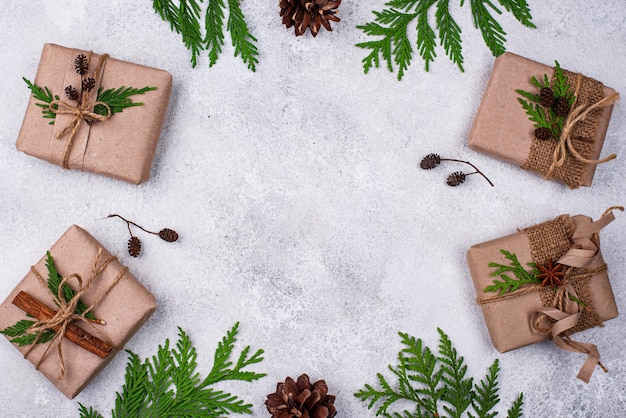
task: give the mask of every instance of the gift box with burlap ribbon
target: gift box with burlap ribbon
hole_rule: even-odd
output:
[[[536,136],[535,131],[541,124],[531,118],[518,99],[524,100],[533,95],[539,100],[540,90],[538,84],[554,85],[556,73],[561,67],[551,67],[508,52],[496,58],[491,75],[469,133],[468,141],[471,148],[498,158],[540,175],[547,179],[560,182],[571,188],[591,185],[597,166],[615,158],[614,154],[601,158],[601,153],[605,140],[613,107],[619,96],[616,91],[591,78],[576,72],[562,70],[568,97],[572,100],[566,104],[565,115],[559,116],[531,100],[529,105],[547,125],[555,125],[551,137]],[[526,97],[520,94],[520,90],[532,93]]]
[[[603,326],[603,322],[616,317],[618,312],[607,272],[607,266],[602,257],[600,248],[599,231],[614,220],[613,210],[624,208],[614,207],[606,211],[601,218],[594,222],[591,218],[583,215],[562,215],[552,220],[525,229],[510,235],[472,246],[468,251],[467,260],[477,297],[477,302],[481,308],[492,342],[498,351],[505,352],[538,342],[551,339],[561,349],[586,354],[587,358],[578,377],[587,382],[596,366],[603,367],[597,347],[593,344],[576,341],[571,338],[572,334],[596,326]]]

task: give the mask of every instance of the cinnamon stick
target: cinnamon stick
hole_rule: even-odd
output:
[[[101,358],[106,358],[112,350],[112,346],[87,332],[72,322],[66,327],[65,337],[69,340],[86,350],[97,355]],[[20,291],[12,301],[13,304],[39,320],[44,320],[52,318],[57,312],[49,308],[26,292]],[[52,329],[58,332],[61,326],[57,326]]]

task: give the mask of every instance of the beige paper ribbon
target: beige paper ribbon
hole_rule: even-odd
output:
[[[575,300],[579,299],[571,283],[574,277],[569,278],[566,272],[566,279],[563,285],[557,288],[551,307],[547,307],[539,310],[531,317],[530,325],[534,333],[550,333],[553,341],[559,348],[569,351],[587,354],[587,358],[576,377],[588,383],[595,368],[599,365],[605,372],[609,371],[600,361],[600,355],[595,345],[571,340],[568,331],[577,325],[583,308],[589,309],[569,299],[571,295]],[[616,209],[623,211],[623,207],[615,206],[607,209],[598,221],[578,226],[572,237],[574,243],[571,249],[556,262],[570,267],[570,271],[574,268],[583,268],[589,265],[594,259],[599,249],[590,238],[615,219],[612,211]],[[599,268],[583,274],[591,277],[600,271],[606,270],[606,264]],[[557,322],[545,328],[541,325],[548,316]]]
[[[63,278],[59,285],[57,295],[53,295],[53,301],[60,308],[52,318],[38,321],[28,328],[28,332],[37,334],[36,339],[24,355],[25,359],[31,353],[44,331],[51,330],[56,327],[60,327],[35,366],[37,370],[43,360],[56,340],[60,366],[61,370],[58,379],[62,380],[66,370],[63,355],[61,342],[70,323],[74,321],[81,321],[96,329],[86,315],[94,309],[127,272],[127,267],[120,271],[110,284],[97,298],[92,304],[87,307],[83,313],[79,315],[75,313],[78,304],[81,297],[87,292],[94,281],[116,257],[111,256],[99,264],[103,252],[103,248],[99,248],[92,266],[91,276],[84,282],[80,275],[74,273]],[[72,278],[76,279],[78,283],[78,287],[73,298],[68,301],[66,301],[63,295],[63,286]],[[35,268],[31,266],[31,269],[43,286],[48,289],[47,283]]]
[[[108,104],[104,102],[95,100],[90,100],[89,92],[82,92],[80,97],[76,104],[67,103],[61,100],[53,100],[49,105],[50,111],[56,114],[66,114],[73,117],[64,128],[58,134],[56,139],[61,140],[69,131],[69,134],[64,151],[63,158],[62,167],[68,170],[70,154],[73,147],[75,137],[79,127],[83,121],[89,123],[97,121],[106,121],[111,117],[112,113]],[[102,55],[97,67],[94,69],[93,76],[96,80],[101,76],[100,73],[109,55],[107,54]],[[101,115],[93,112],[96,105],[103,105],[107,110],[107,115]],[[91,60],[92,50],[87,53],[87,61]],[[82,82],[85,76],[81,76],[81,90],[82,88]]]

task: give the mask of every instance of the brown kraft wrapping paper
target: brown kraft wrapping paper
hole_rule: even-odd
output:
[[[549,141],[540,141],[534,138],[534,126],[517,99],[521,96],[514,90],[519,89],[536,93],[538,88],[531,83],[532,75],[541,80],[546,73],[550,78],[553,72],[553,67],[530,60],[507,51],[495,60],[493,69],[483,97],[471,127],[468,140],[471,148],[511,163],[528,170],[543,174],[536,163],[529,163],[531,149],[545,147]],[[600,156],[611,116],[613,105],[608,105],[595,111],[593,143],[574,141],[576,146],[582,148],[588,155],[587,159],[598,160]],[[597,164],[581,164],[574,168],[580,171],[579,178],[570,180],[558,178],[558,169],[554,180],[560,181],[572,188],[580,186],[591,186]],[[592,79],[585,77],[586,82],[597,85],[605,98],[616,93],[614,89],[607,87]],[[553,157],[552,150],[546,150],[542,165],[548,166]]]
[[[69,168],[93,172],[137,184],[144,182],[149,179],[153,160],[166,113],[172,86],[172,77],[168,72],[119,60],[109,57],[105,62],[101,76],[95,81],[104,89],[124,87],[142,88],[148,86],[157,88],[143,94],[131,96],[132,102],[143,102],[142,106],[131,107],[113,115],[105,121],[88,124],[84,121],[80,123],[69,157]],[[71,115],[57,114],[54,125],[49,125],[50,119],[42,118],[42,108],[36,105],[37,101],[31,94],[16,145],[17,149],[27,154],[62,166],[67,135],[57,140],[57,135],[72,119]],[[73,64],[76,55],[88,52],[45,43],[34,83],[42,88],[46,87],[65,102],[64,90],[67,85],[80,86],[80,76],[76,74]],[[90,70],[98,63],[102,55],[92,54]],[[98,89],[98,84],[90,96],[95,96]]]
[[[566,333],[568,339],[570,334],[595,326],[602,326],[602,322],[617,317],[618,311],[600,248],[598,231],[614,219],[612,212],[608,211],[595,223],[589,217],[581,215],[571,216],[563,215],[552,220],[503,237],[472,246],[466,254],[470,273],[490,337],[495,348],[502,353],[541,341],[553,338],[557,342],[550,332],[538,332],[532,325],[539,312],[546,311],[554,300],[555,293],[551,288],[538,285],[523,285],[518,291],[509,293],[502,297],[494,292],[484,292],[485,288],[501,277],[491,275],[497,268],[488,266],[490,262],[509,264],[500,250],[505,250],[516,255],[521,265],[530,270],[527,263],[534,262],[545,266],[549,258],[572,268],[570,277],[583,277],[571,282],[578,296],[591,310],[580,309],[574,302],[569,301],[568,314],[576,313],[574,324]],[[586,382],[595,367],[596,362],[587,371]],[[511,273],[507,273],[512,278],[516,277]],[[568,351],[572,350],[557,344]],[[555,325],[553,320],[549,325]]]
[[[39,366],[39,371],[68,398],[72,399],[104,368],[154,312],[156,305],[155,297],[116,259],[112,260],[81,298],[87,305],[91,305],[111,284],[119,274],[126,270],[121,278],[94,308],[93,312],[96,317],[105,321],[105,325],[94,324],[90,326],[78,321],[77,325],[93,335],[110,343],[114,348],[107,357],[103,359],[71,342],[65,337],[61,341],[66,373],[59,379],[60,362],[55,339]],[[74,225],[69,228],[50,250],[58,271],[64,277],[71,274],[78,274],[85,280],[90,276],[95,258],[101,246],[99,242],[83,229]],[[0,330],[10,326],[22,319],[27,319],[25,312],[12,303],[18,292],[25,291],[52,309],[56,309],[49,290],[41,284],[31,270],[0,305]],[[49,343],[36,345],[28,355],[28,360],[35,365],[39,362]],[[44,256],[34,267],[46,281],[48,276]],[[100,258],[105,259],[112,256],[105,248]],[[24,355],[31,346],[18,347],[14,344]],[[76,290],[76,280],[70,280],[70,285]]]

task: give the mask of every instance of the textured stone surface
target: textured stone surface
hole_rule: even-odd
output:
[[[30,266],[71,223],[83,226],[124,263],[156,297],[159,309],[126,346],[143,357],[154,354],[165,338],[176,339],[177,325],[185,329],[199,349],[199,371],[209,371],[217,342],[236,321],[241,321],[239,342],[266,349],[266,360],[256,368],[269,376],[251,385],[233,381],[223,387],[254,404],[254,416],[267,416],[263,402],[279,380],[306,372],[313,379],[324,378],[337,398],[336,406],[342,418],[375,416],[351,395],[393,362],[400,347],[397,331],[408,332],[436,348],[438,326],[446,331],[470,366],[469,373],[480,378],[496,356],[500,358],[503,413],[518,392],[524,391],[526,416],[621,416],[626,399],[625,315],[578,335],[597,344],[610,374],[596,372],[588,386],[574,378],[583,358],[543,343],[500,355],[492,346],[478,306],[464,256],[470,246],[565,213],[598,216],[610,205],[626,203],[623,182],[626,177],[626,116],[623,102],[615,106],[603,150],[620,156],[597,170],[593,187],[574,191],[467,148],[467,135],[494,62],[472,22],[467,4],[454,12],[463,30],[465,73],[460,73],[440,48],[428,74],[416,59],[401,82],[383,68],[364,76],[360,61],[367,54],[353,45],[367,39],[355,26],[370,21],[385,2],[344,1],[332,33],[297,38],[280,23],[277,4],[241,1],[261,53],[257,72],[252,74],[234,53],[227,36],[224,54],[212,69],[204,55],[194,70],[181,40],[152,10],[150,1],[6,1],[0,17],[0,72],[4,84],[0,92],[0,210],[3,239],[0,244],[0,299],[4,299]],[[14,146],[30,93],[20,77],[33,78],[44,42],[109,53],[117,58],[164,69],[173,75],[173,94],[150,180],[139,187],[84,172],[66,171],[18,152]],[[541,62],[559,61],[564,68],[575,68],[626,94],[626,12],[622,1],[557,3],[534,1],[529,1],[538,30],[525,29],[507,14],[499,18],[508,34],[508,50]],[[3,339],[0,345],[0,411],[11,416],[78,416],[76,402],[69,401],[44,379]],[[603,255],[609,267],[618,308],[626,306],[625,216],[618,214],[615,225],[602,234]],[[108,414],[123,380],[126,357],[120,354],[75,400]],[[455,189],[444,184],[448,174],[467,167],[448,162],[429,172],[419,169],[419,160],[429,152],[472,161],[496,183],[494,189],[476,175]],[[113,211],[155,230],[168,226],[180,233],[180,242],[170,243],[142,234],[143,253],[137,260],[126,253],[127,229],[119,219],[102,219]]]

